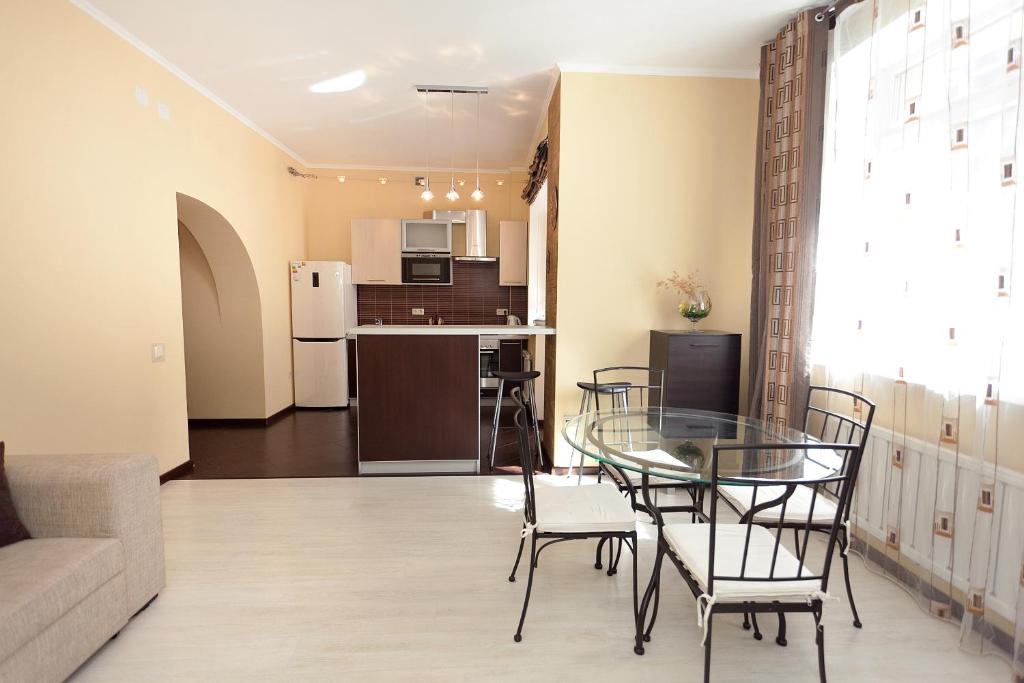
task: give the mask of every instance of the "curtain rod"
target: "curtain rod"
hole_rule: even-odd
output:
[[[819,23],[826,20],[830,20],[830,29],[834,27],[834,20],[844,11],[849,7],[862,1],[863,0],[834,0],[817,12],[814,17],[815,21]]]

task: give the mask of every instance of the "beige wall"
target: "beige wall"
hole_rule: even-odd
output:
[[[113,451],[156,453],[164,472],[188,459],[176,196],[179,191],[214,207],[235,229],[251,257],[261,297],[264,367],[263,414],[270,414],[292,403],[288,258],[305,254],[304,195],[307,186],[284,171],[294,161],[99,23],[65,1],[41,0],[0,4],[0,79],[6,95],[0,98],[0,322],[0,435],[13,453]],[[150,343],[167,344],[167,362],[150,363]],[[151,101],[145,108],[135,101],[135,85],[146,87]],[[157,116],[158,101],[170,106],[169,122]]]
[[[341,169],[326,170],[316,169],[319,179],[311,182],[307,211],[309,259],[350,261],[351,220],[355,218],[420,218],[427,209],[458,210],[480,208],[488,211],[488,255],[498,256],[498,223],[502,220],[527,220],[529,207],[521,197],[526,173],[496,175],[482,174],[481,185],[486,197],[478,203],[469,197],[475,183],[474,174],[457,174],[456,178],[465,178],[466,186],[458,188],[461,198],[453,203],[445,198],[450,176],[440,172],[431,172],[431,188],[436,196],[431,202],[420,199],[421,188],[414,186],[414,173],[403,171],[357,171]],[[456,228],[453,238],[454,254],[464,253],[465,232]],[[381,175],[389,179],[385,186],[377,181]],[[337,175],[345,175],[346,183],[338,183]],[[505,180],[503,187],[495,184],[499,177]]]
[[[685,328],[690,324],[679,317],[674,296],[655,289],[656,281],[676,271],[699,270],[713,300],[713,313],[701,326],[743,333],[741,405],[745,404],[750,281],[750,259],[758,83],[754,80],[563,73],[561,82],[557,295],[557,369],[554,418],[577,413],[580,404],[576,382],[587,377],[594,368],[612,364],[647,364],[650,328]],[[559,464],[565,465],[566,453],[558,454]]]
[[[188,418],[193,419],[226,419],[258,416],[264,413],[264,367],[262,349],[262,328],[257,285],[251,263],[238,237],[227,223],[207,206],[205,212],[197,212],[195,207],[184,210],[179,202],[179,215],[189,223],[179,222],[178,226]]]

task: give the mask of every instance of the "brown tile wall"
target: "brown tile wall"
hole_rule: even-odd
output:
[[[504,323],[505,319],[495,314],[496,308],[507,308],[527,324],[527,287],[498,286],[498,262],[452,262],[452,285],[357,285],[358,324],[374,324],[374,318],[382,318],[385,324],[427,324],[429,317],[442,317],[447,324],[491,325]],[[424,308],[424,316],[411,316],[411,308]]]

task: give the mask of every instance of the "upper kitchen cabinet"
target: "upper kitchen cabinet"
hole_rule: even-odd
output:
[[[354,284],[401,284],[401,219],[353,219],[351,226],[351,254],[352,276]]]
[[[499,284],[505,286],[526,286],[528,274],[528,223],[524,221],[499,221]]]

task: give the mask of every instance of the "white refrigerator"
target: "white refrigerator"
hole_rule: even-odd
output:
[[[293,372],[295,403],[296,407],[322,408],[347,406],[349,402],[347,336],[348,329],[356,325],[356,289],[352,282],[350,265],[344,262],[322,261],[292,261],[290,265],[293,351]]]

